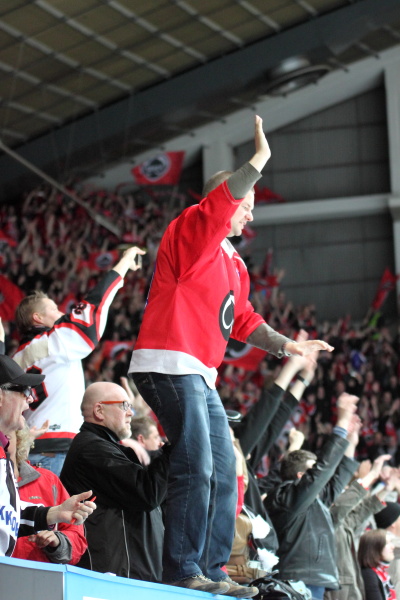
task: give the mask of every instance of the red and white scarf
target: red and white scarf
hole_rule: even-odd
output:
[[[383,588],[385,596],[385,600],[396,600],[397,598],[395,589],[392,583],[388,572],[389,564],[381,562],[377,567],[372,569],[376,574],[382,583]]]

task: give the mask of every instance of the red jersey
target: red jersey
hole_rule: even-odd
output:
[[[189,207],[169,225],[160,244],[152,283],[139,335],[132,356],[129,372],[155,372],[169,374],[202,374],[210,388],[215,388],[216,369],[222,361],[229,336],[245,343],[250,334],[265,321],[254,310],[248,299],[250,284],[248,272],[243,260],[226,237],[231,231],[231,219],[241,202],[232,196],[225,181],[197,205]]]

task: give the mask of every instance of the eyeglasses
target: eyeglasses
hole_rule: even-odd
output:
[[[0,389],[13,392],[20,393],[24,394],[26,398],[29,398],[32,394],[32,387],[28,386],[23,386],[6,384],[2,386],[0,386]]]
[[[101,404],[122,404],[122,410],[126,411],[130,410],[133,412],[134,412],[134,408],[132,404],[131,404],[127,401],[123,401],[111,400],[109,401],[102,401],[98,403]]]

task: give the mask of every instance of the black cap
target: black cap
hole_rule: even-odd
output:
[[[43,382],[45,375],[25,373],[15,361],[6,355],[0,355],[0,386],[7,384],[26,386],[34,387]]]
[[[375,521],[378,528],[382,529],[386,529],[392,525],[400,516],[400,505],[396,502],[387,502],[385,507],[379,512],[374,515]]]

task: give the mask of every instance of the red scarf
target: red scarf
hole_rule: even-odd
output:
[[[377,567],[372,569],[376,574],[382,583],[385,596],[385,600],[396,600],[397,598],[395,590],[392,583],[388,572],[389,564],[381,562]]]

